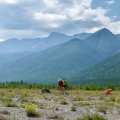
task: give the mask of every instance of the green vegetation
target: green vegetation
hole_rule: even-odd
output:
[[[72,106],[71,109],[71,111],[76,111],[76,107],[74,106]]]
[[[9,102],[4,105],[7,107],[17,107],[17,105],[16,104],[12,102]]]
[[[61,101],[62,106],[63,105],[67,105],[68,103],[68,102],[64,100],[65,101]]]
[[[75,105],[73,106],[80,107],[92,105],[88,102],[78,102],[73,104]]]
[[[77,118],[76,120],[108,120],[102,116],[95,114],[92,115],[85,115],[81,118]]]
[[[97,107],[97,111],[100,112],[104,113],[105,114],[106,114],[109,106],[103,105],[98,105]]]
[[[57,84],[39,84],[31,83],[23,82],[23,80],[19,81],[12,82],[14,81],[10,82],[0,82],[0,88],[6,88],[11,89],[9,92],[13,91],[11,90],[13,89],[17,89],[15,88],[20,89],[41,89],[45,88],[52,89],[57,89]],[[104,90],[108,88],[111,88],[113,90],[120,90],[120,87],[118,86],[114,86],[110,84],[109,84],[106,86],[89,85],[78,85],[76,86],[69,83],[67,83],[69,82],[65,80],[65,85],[67,90],[81,90],[79,89],[83,90],[92,91],[100,90]],[[79,97],[78,99],[81,100],[82,100],[82,97],[81,96],[77,96]],[[27,96],[27,93],[24,95]],[[77,97],[76,99],[77,101]]]
[[[71,76],[70,75],[70,79],[72,82],[77,84],[78,83],[84,85],[89,84],[94,85],[98,85],[105,86],[109,84],[111,84],[113,86],[118,86],[119,88],[120,80],[120,53],[119,53],[115,55],[102,61],[95,65],[91,67],[90,67],[87,69],[81,71],[77,71],[77,73],[76,73]]]
[[[115,102],[120,103],[120,95],[116,97]]]
[[[0,110],[0,114],[6,115],[10,115],[10,112],[7,110],[2,110],[1,112]]]
[[[62,116],[55,114],[50,116],[49,115],[48,119],[52,119],[59,120],[64,120],[64,118]]]
[[[38,112],[36,107],[32,105],[26,105],[25,108],[26,113],[28,117],[40,117],[40,113]]]
[[[28,89],[38,89],[41,88],[39,89],[46,88],[51,89],[52,87],[52,89],[56,88],[56,85],[52,84],[46,84],[42,85],[44,84],[39,84],[31,83],[23,82],[23,80],[19,81],[16,81],[12,82],[14,81],[10,82],[0,82],[0,88],[10,88],[13,89],[14,88],[25,89],[23,88]]]

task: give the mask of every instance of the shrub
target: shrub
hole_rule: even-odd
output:
[[[114,96],[110,96],[109,99],[110,101],[115,102],[116,100]]]
[[[97,106],[97,111],[100,112],[104,113],[105,115],[107,112],[107,110],[112,110],[113,107],[115,107],[115,103],[113,102],[101,102],[103,103],[99,103]]]
[[[49,119],[53,119],[60,120],[64,120],[64,118],[63,117],[56,114],[54,115],[52,115],[47,118]]]
[[[38,113],[37,108],[35,106],[31,105],[27,105],[25,106],[25,110],[26,112],[28,117],[39,117],[40,115],[40,113]]]
[[[97,90],[97,87],[92,85],[91,85],[87,85],[82,88],[85,90],[94,90],[92,91]]]
[[[67,105],[68,103],[65,101],[61,101],[62,106],[63,105]]]
[[[120,96],[117,96],[115,100],[115,102],[116,102],[120,103]]]
[[[74,106],[79,107],[87,106],[92,105],[90,103],[86,102],[77,102],[79,103],[74,103]]]
[[[38,102],[40,103],[37,104],[40,109],[44,109],[45,108],[45,104],[43,103]]]
[[[98,112],[102,112],[102,113],[106,114],[107,112],[108,107],[104,105],[99,105],[98,107],[97,105],[97,110]]]
[[[21,97],[20,99],[22,103],[28,103],[29,101],[29,99],[25,97]]]
[[[83,101],[85,99],[81,96],[75,96],[73,99],[73,101]]]
[[[74,106],[72,106],[71,109],[71,111],[76,111],[76,107]]]
[[[16,107],[18,106],[14,103],[12,102],[8,102],[4,105],[7,107]]]
[[[7,110],[2,110],[1,112],[0,110],[0,114],[6,115],[10,115],[10,112]]]
[[[81,118],[77,118],[76,120],[108,120],[102,116],[95,114],[92,115],[85,115]]]

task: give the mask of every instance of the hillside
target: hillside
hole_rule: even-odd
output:
[[[0,53],[0,65],[7,64],[13,62],[22,58],[30,55],[30,54],[34,54],[30,52],[20,52],[18,53],[14,52],[16,53]]]
[[[89,37],[85,40],[86,44],[88,45],[97,51],[104,57],[108,57],[113,55],[117,53],[120,49],[120,40],[118,39],[117,38],[112,32],[105,28],[102,29],[96,32]]]
[[[116,55],[106,59],[102,61],[95,65],[94,66],[82,71],[77,72],[76,74],[72,75],[73,76],[69,79],[73,80],[71,81],[77,84],[79,83],[80,84],[86,84],[105,85],[109,84],[118,85],[119,87],[120,83],[120,53],[116,54]]]
[[[26,81],[39,82],[56,82],[53,80],[55,80],[60,76],[66,76],[70,74],[72,72],[78,69],[81,69],[87,67],[96,63],[102,59],[100,55],[94,50],[85,44],[84,41],[77,39],[73,39],[69,41],[60,45],[55,46],[46,50],[42,52],[38,52],[26,57],[24,57],[21,59],[9,64],[3,65],[0,66],[0,80],[6,81],[13,80],[20,80],[22,79]]]

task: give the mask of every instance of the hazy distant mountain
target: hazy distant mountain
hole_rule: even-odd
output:
[[[119,39],[120,41],[120,34],[116,34],[117,39]]]
[[[84,41],[77,39],[73,39],[67,42],[48,49],[42,52],[34,53],[35,54],[28,56],[30,57],[25,57],[22,59],[21,59],[9,64],[0,66],[0,80],[18,80],[22,79],[27,81],[38,82],[47,82],[47,81],[51,82],[55,82],[56,79],[60,76],[68,75],[72,72],[78,69],[84,68],[94,64],[99,61],[100,61],[101,57],[97,52],[85,44]]]
[[[85,40],[88,45],[100,53],[103,57],[107,57],[115,54],[120,50],[120,40],[117,39],[117,38],[112,32],[105,28],[102,29],[93,34]]]
[[[15,52],[16,54],[20,52],[26,53],[27,51],[30,55],[20,55],[20,53],[17,57],[15,54],[12,58],[12,54],[8,56],[7,57],[1,54],[1,60],[5,61],[4,60],[7,58],[11,60],[6,60],[5,64],[1,65],[0,68],[0,80],[4,81],[15,80],[23,80],[31,82],[41,82],[43,83],[48,82],[52,82],[54,83],[57,78],[61,76],[62,77],[70,78],[68,77],[70,76],[77,81],[81,77],[78,75],[85,75],[81,70],[92,66],[104,59],[110,56],[112,56],[119,52],[120,52],[120,40],[117,38],[118,37],[108,30],[104,28],[92,34],[88,37],[86,39],[82,40],[76,38],[70,40],[71,37],[73,38],[73,36],[68,36],[63,34],[54,32],[49,35],[48,37],[39,39],[40,38],[32,39],[25,39],[21,40],[13,39],[3,42],[0,43],[0,52],[13,53]],[[3,64],[2,63],[0,60],[0,64]]]
[[[15,38],[6,40],[7,41],[0,42],[0,53],[7,53],[22,52],[30,52],[41,51],[56,45],[66,42],[71,39],[74,38],[81,38],[79,39],[83,38],[81,39],[85,38],[90,35],[89,33],[85,33],[77,34],[73,36],[69,36],[61,33],[53,32],[47,37],[41,38],[32,38],[19,40]]]
[[[46,46],[45,49],[51,47],[65,42],[70,40],[72,37],[61,33],[53,32],[47,37],[43,38],[42,37],[42,41],[43,41],[45,45],[42,46]]]
[[[4,65],[9,63],[12,62],[13,62],[24,57],[29,55],[33,53],[30,52],[21,52],[17,53],[0,53],[0,65],[4,64]]]
[[[53,46],[67,41],[70,39],[71,39],[71,37],[60,33],[54,33],[56,32],[52,33],[47,37],[45,38],[35,38],[25,39],[19,40],[15,38],[13,39],[9,39],[5,41],[1,42],[0,43],[0,53],[5,53],[20,52],[25,52],[23,51],[27,52],[30,51],[34,52],[37,51],[41,51]]]
[[[77,34],[73,35],[73,38],[77,38],[82,40],[87,38],[91,35],[93,34],[91,33],[79,33],[81,34]]]
[[[37,38],[39,39],[35,38],[37,39],[27,39],[19,40],[15,38],[13,39],[9,39],[5,41],[1,42],[0,43],[0,53],[8,53],[21,52],[25,52],[38,50],[38,46],[40,40],[41,43],[41,39]]]
[[[100,62],[94,66],[89,68],[85,70],[76,72],[76,74],[75,74],[70,77],[69,77],[72,81],[73,83],[80,84],[87,84],[102,85],[109,85],[107,84],[118,85],[119,87],[120,83],[120,53],[116,54],[116,55],[106,59],[107,60],[104,60]]]

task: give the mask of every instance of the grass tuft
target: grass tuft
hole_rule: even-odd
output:
[[[102,116],[95,114],[92,115],[85,115],[81,118],[77,118],[76,120],[108,120]]]

